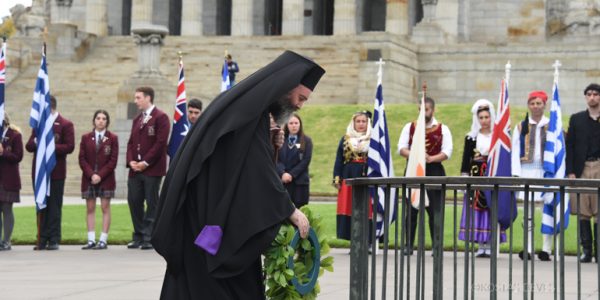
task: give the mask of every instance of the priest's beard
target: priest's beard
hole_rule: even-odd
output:
[[[282,97],[276,102],[270,105],[269,109],[276,123],[281,127],[283,127],[287,123],[289,119],[297,109],[291,103],[291,97],[288,93]]]

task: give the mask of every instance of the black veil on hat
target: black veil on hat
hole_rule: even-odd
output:
[[[152,237],[152,243],[157,252],[166,260],[169,273],[176,274],[194,267],[184,264],[183,252],[195,243],[186,233],[198,234],[205,227],[212,224],[223,229],[222,241],[215,255],[203,254],[205,261],[201,263],[212,276],[222,278],[233,276],[240,273],[260,255],[260,250],[268,246],[277,233],[281,222],[290,216],[294,208],[285,189],[282,184],[272,161],[268,131],[269,126],[268,109],[270,105],[301,84],[312,90],[326,71],[313,61],[291,51],[286,51],[273,61],[226,91],[220,94],[208,105],[199,119],[190,130],[170,164],[157,205],[155,226]]]

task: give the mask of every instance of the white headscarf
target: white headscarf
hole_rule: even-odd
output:
[[[353,149],[360,153],[364,153],[368,152],[370,140],[371,132],[371,119],[365,114],[361,113],[357,113],[353,115],[353,116],[346,130],[346,134],[349,138],[349,143]],[[363,133],[356,131],[354,127],[354,121],[357,116],[366,116],[368,121],[367,126],[367,131]]]
[[[474,104],[471,109],[472,115],[472,123],[470,132],[466,135],[472,139],[476,138],[481,128],[480,122],[479,122],[477,113],[480,107],[486,106],[489,108],[490,118],[490,130],[493,131],[494,124],[495,120],[495,110],[493,104],[489,100],[485,99],[478,99]]]

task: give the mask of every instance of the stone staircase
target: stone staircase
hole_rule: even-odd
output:
[[[177,72],[178,51],[184,52],[184,59],[187,96],[200,98],[207,105],[220,91],[220,70],[225,49],[232,54],[239,65],[238,81],[246,77],[279,55],[286,49],[293,50],[314,59],[326,68],[327,73],[310,101],[314,103],[347,103],[357,100],[360,46],[355,37],[312,36],[308,37],[196,37],[167,37],[161,52],[161,70],[166,79],[172,83],[172,99],[156,99],[157,106],[171,115],[174,103]],[[81,135],[91,130],[93,113],[98,109],[106,109],[112,117],[111,129],[120,135],[120,156],[117,172],[117,197],[126,198],[126,174],[124,157],[131,121],[116,120],[117,90],[137,69],[137,49],[131,37],[105,37],[97,40],[88,55],[81,62],[48,59],[51,92],[58,98],[58,112],[74,122],[76,142],[74,153],[67,157],[68,170],[65,185],[65,195],[80,195],[81,172],[78,163],[79,144]],[[15,124],[21,128],[25,144],[31,132],[28,124],[32,95],[39,66],[39,56],[15,78],[11,80],[6,90],[6,109]],[[32,155],[26,152],[20,168],[24,194],[32,194],[31,175]]]

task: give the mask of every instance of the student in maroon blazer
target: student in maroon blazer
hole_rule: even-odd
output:
[[[0,250],[11,250],[11,237],[14,225],[13,203],[20,202],[20,193],[21,185],[19,169],[19,163],[22,159],[23,155],[23,144],[21,134],[17,128],[10,124],[9,116],[5,114],[5,116],[0,133],[0,214],[2,222],[1,227],[4,231],[0,233],[1,238],[0,241]]]
[[[53,124],[55,147],[56,165],[51,175],[50,195],[46,199],[47,204],[46,208],[38,212],[41,216],[39,245],[35,245],[34,250],[58,250],[61,237],[61,219],[64,189],[64,185],[66,177],[66,156],[74,151],[75,146],[74,129],[73,123],[64,117],[56,111],[57,105],[57,101],[54,96],[50,96],[51,108],[51,117],[55,119]],[[32,168],[32,178],[34,178],[35,166],[36,159],[35,154],[37,148],[36,133],[33,131],[25,147],[28,152],[34,153]]]
[[[166,166],[167,144],[170,128],[170,122],[168,117],[165,113],[154,106],[154,90],[149,87],[138,87],[135,93],[135,103],[141,112],[133,121],[130,137],[127,146],[127,166],[130,170],[128,182],[128,201],[134,230],[132,240],[127,247],[131,249],[141,248],[145,250],[153,248],[150,242],[155,216],[155,209],[159,194],[159,188],[162,178],[166,173]],[[147,208],[144,213],[144,199]]]
[[[81,184],[82,198],[86,199],[87,211],[87,233],[88,243],[81,249],[85,250],[92,249],[100,250],[107,249],[107,241],[111,218],[110,209],[110,200],[114,197],[116,185],[115,178],[115,170],[118,158],[118,139],[117,135],[107,130],[110,123],[110,118],[108,112],[104,110],[97,110],[94,114],[93,120],[94,130],[83,135],[80,142],[79,163],[80,167],[83,171]],[[95,218],[96,198],[101,198],[101,205],[103,216],[103,222],[101,235],[97,244],[95,238]]]

